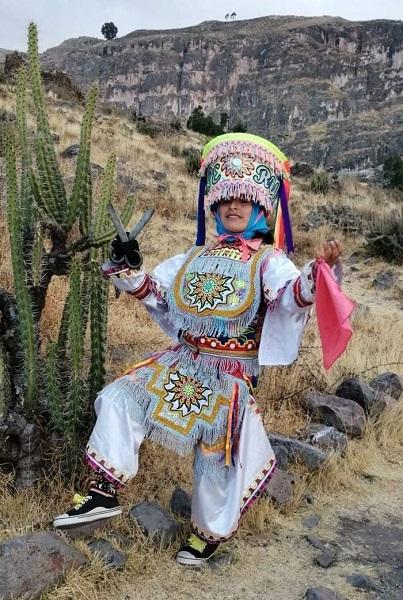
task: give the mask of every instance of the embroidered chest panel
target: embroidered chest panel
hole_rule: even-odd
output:
[[[170,307],[179,315],[191,317],[222,319],[235,319],[250,312],[246,320],[250,323],[259,306],[261,293],[260,280],[260,263],[267,249],[258,250],[245,262],[241,262],[241,253],[238,248],[229,246],[197,249],[192,252],[175,279],[173,287],[170,292]],[[225,326],[221,325],[221,331],[225,333]]]

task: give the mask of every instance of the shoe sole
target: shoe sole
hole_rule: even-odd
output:
[[[199,566],[205,564],[211,559],[215,556],[216,552],[215,551],[212,555],[207,558],[198,558],[189,556],[185,556],[178,554],[176,557],[176,562],[183,565],[190,566]]]
[[[64,518],[58,518],[53,521],[53,526],[56,528],[61,528],[66,526],[79,525],[84,525],[84,524],[104,519],[122,514],[122,508],[115,508],[113,509],[106,509],[103,511],[92,514],[80,515],[73,516]]]

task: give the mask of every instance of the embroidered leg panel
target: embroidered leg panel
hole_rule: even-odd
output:
[[[113,391],[113,387],[110,385],[102,391],[96,400],[95,407],[97,419],[86,449],[86,459],[89,465],[95,470],[102,473],[105,478],[118,486],[126,483],[137,474],[139,449],[145,435],[145,429],[142,423],[136,421],[127,406],[128,402],[135,402],[135,399],[120,394],[116,395]]]
[[[194,531],[202,538],[210,542],[228,540],[238,529],[240,518],[264,490],[274,471],[276,461],[257,406],[251,396],[245,411],[241,427],[239,445],[234,465],[226,467],[224,461],[225,439],[219,449],[218,444],[210,447],[200,443],[196,449],[192,501],[192,511],[191,520]],[[223,466],[216,475],[216,469],[201,469],[199,464],[204,461],[215,461]]]

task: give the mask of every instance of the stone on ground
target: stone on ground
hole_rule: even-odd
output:
[[[173,513],[183,518],[189,519],[191,515],[191,497],[186,491],[179,487],[176,487],[171,497],[170,502],[170,508]]]
[[[328,568],[334,564],[336,562],[337,556],[335,552],[329,549],[330,550],[326,550],[319,555],[315,558],[315,563],[320,566],[324,568]]]
[[[326,460],[327,456],[323,451],[310,445],[310,444],[303,442],[294,438],[290,438],[270,432],[268,435],[269,439],[275,453],[276,454],[279,448],[284,448],[290,461],[301,460],[303,461],[309,470],[315,470],[321,467]]]
[[[303,527],[305,527],[309,529],[316,527],[319,523],[321,519],[320,516],[316,515],[310,515],[312,516],[305,517],[302,519],[302,523]]]
[[[150,537],[158,543],[168,544],[176,538],[180,529],[179,524],[166,509],[153,502],[146,502],[146,501],[136,505],[131,508],[129,513],[131,518],[135,520],[146,535]]]
[[[278,469],[276,469],[266,488],[266,495],[278,505],[285,505],[291,502],[293,495],[293,491],[294,477],[288,473]]]
[[[58,530],[63,532],[69,539],[73,540],[90,537],[96,531],[109,528],[111,524],[114,517],[109,518],[95,521],[80,525],[76,525],[64,528],[58,528]]]
[[[9,600],[13,598],[32,598],[38,596],[61,581],[69,570],[76,569],[87,562],[83,555],[63,541],[57,534],[46,532],[39,532],[8,540],[0,545],[0,599]]]
[[[117,570],[123,568],[126,562],[127,558],[113,546],[111,542],[105,539],[99,538],[88,543],[88,547],[94,552],[98,553],[101,558],[105,563],[109,567]]]
[[[303,398],[303,403],[308,413],[327,424],[335,427],[341,431],[349,434],[353,437],[361,437],[364,433],[366,421],[365,413],[362,407],[354,401],[333,395],[322,394],[316,391],[309,391]]]
[[[305,594],[305,600],[345,600],[342,596],[330,589],[322,586],[312,587],[308,588]]]
[[[376,390],[371,387],[361,379],[353,377],[345,380],[336,388],[336,396],[352,400],[360,405],[364,409],[367,414],[378,416],[388,407],[394,404],[395,400],[390,396],[386,394],[382,391]]]
[[[311,424],[308,430],[309,439],[308,441],[313,445],[325,451],[335,451],[342,454],[347,450],[348,439],[345,433],[338,430],[334,427],[321,424]]]
[[[358,574],[354,574],[345,578],[353,587],[364,590],[371,591],[377,591],[378,588],[371,578],[366,575]]]
[[[403,390],[403,386],[401,378],[396,374],[392,372],[385,372],[380,374],[370,381],[369,384],[372,388],[383,392],[391,396],[396,400],[399,400]]]

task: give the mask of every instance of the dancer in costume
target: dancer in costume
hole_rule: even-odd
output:
[[[149,274],[107,263],[102,270],[116,287],[142,302],[152,317],[173,340],[173,345],[131,368],[99,393],[95,405],[97,420],[86,450],[87,462],[98,475],[92,483],[88,494],[73,509],[55,518],[54,526],[64,527],[101,519],[121,513],[116,491],[137,475],[139,450],[143,439],[148,438],[178,453],[178,460],[194,451],[192,507],[191,518],[192,534],[175,558],[182,564],[197,565],[208,560],[221,542],[229,539],[237,529],[241,517],[264,490],[274,471],[276,462],[253,393],[261,365],[288,365],[296,359],[302,334],[315,298],[315,279],[318,266],[324,261],[333,266],[341,251],[337,242],[324,243],[321,257],[298,270],[281,249],[284,241],[292,251],[292,236],[288,215],[289,169],[286,157],[276,146],[260,137],[247,134],[227,134],[211,140],[203,150],[199,197],[197,243],[190,250],[165,261]],[[217,228],[217,238],[205,246],[204,208],[212,210]],[[277,215],[273,245],[266,244],[268,234],[267,217]]]

